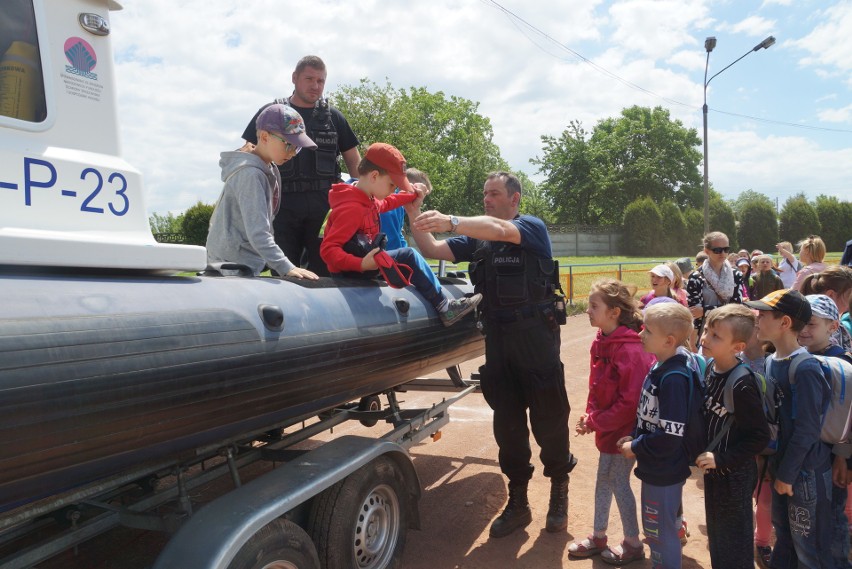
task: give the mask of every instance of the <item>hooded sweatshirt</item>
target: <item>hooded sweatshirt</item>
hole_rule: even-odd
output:
[[[655,361],[654,356],[644,351],[638,333],[624,326],[620,326],[607,336],[599,330],[590,350],[589,392],[586,410],[587,415],[587,425],[594,430],[596,446],[601,453],[618,454],[620,450],[615,446],[618,439],[631,434],[636,424],[636,412],[644,378]]]
[[[259,275],[266,265],[285,276],[294,266],[274,241],[272,222],[280,204],[281,194],[281,181],[278,168],[250,152],[230,151],[221,153],[219,164],[222,169],[223,189],[212,216],[206,245],[207,249],[208,263],[234,262],[250,267],[254,275]]]
[[[343,251],[343,247],[356,233],[361,232],[372,240],[380,230],[379,214],[393,209],[416,200],[417,194],[402,192],[390,195],[383,200],[376,199],[357,187],[346,183],[333,184],[329,194],[329,203],[331,210],[328,217],[320,250],[321,255],[331,273],[361,272],[362,258]]]

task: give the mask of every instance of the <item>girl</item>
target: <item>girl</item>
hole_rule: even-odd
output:
[[[675,298],[671,290],[672,284],[675,279],[673,272],[667,265],[661,264],[652,268],[649,273],[652,290],[640,299],[641,308],[644,308],[652,299],[663,297]]]
[[[800,261],[804,265],[798,272],[792,288],[801,291],[802,285],[805,278],[810,275],[822,272],[828,267],[823,261],[826,254],[826,247],[823,241],[820,237],[812,235],[798,243]]]
[[[591,325],[600,328],[590,350],[591,354],[588,401],[585,414],[581,416],[576,426],[576,434],[595,433],[595,443],[600,452],[595,493],[595,508],[593,533],[585,539],[569,546],[569,557],[586,557],[601,553],[607,563],[620,565],[644,558],[644,549],[640,540],[635,498],[630,486],[630,473],[635,460],[624,458],[615,444],[619,439],[630,434],[636,422],[636,411],[644,378],[654,361],[654,356],[644,351],[638,333],[643,322],[635,298],[635,288],[612,279],[604,279],[592,285],[587,312]],[[619,511],[625,538],[620,545],[607,547],[607,531],[610,507],[614,495]]]
[[[687,295],[684,286],[683,274],[678,264],[674,262],[668,262],[664,264],[673,272],[674,280],[672,281],[671,290],[676,300],[682,305],[687,306]]]
[[[778,265],[779,271],[779,276],[784,284],[784,288],[791,288],[796,278],[797,273],[803,266],[795,257],[793,253],[793,247],[791,242],[783,241],[776,244],[777,251],[782,258]]]

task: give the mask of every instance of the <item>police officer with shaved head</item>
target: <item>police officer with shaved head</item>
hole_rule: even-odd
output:
[[[470,277],[477,291],[485,296],[480,305],[480,320],[485,336],[486,354],[485,365],[480,368],[482,393],[494,412],[493,429],[499,449],[499,464],[508,481],[509,503],[490,527],[490,536],[503,537],[531,523],[532,517],[526,491],[533,474],[527,412],[533,435],[540,447],[545,476],[551,480],[551,493],[545,528],[549,532],[564,531],[567,526],[568,490],[569,473],[577,463],[570,451],[568,419],[570,410],[560,358],[560,324],[565,323],[564,298],[559,295],[558,273],[545,224],[536,217],[518,214],[522,188],[518,177],[505,171],[489,174],[484,186],[483,199],[486,215],[473,217],[447,215],[437,211],[419,212],[422,198],[405,207],[410,218],[413,238],[424,256],[453,262],[470,261]],[[432,234],[452,231],[455,236],[439,241]]]

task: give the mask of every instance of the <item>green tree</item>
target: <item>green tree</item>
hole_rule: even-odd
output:
[[[709,227],[710,231],[720,231],[724,233],[728,236],[730,247],[734,250],[738,249],[736,227],[736,222],[733,210],[729,204],[723,200],[721,196],[716,192],[711,190],[709,198],[709,214],[710,212]]]
[[[728,201],[738,220],[741,212],[745,205],[754,202],[764,203],[774,209],[775,205],[771,199],[765,195],[750,189],[740,193],[735,200]]]
[[[852,225],[852,202],[842,201],[832,196],[819,195],[815,200],[814,205],[821,227],[820,236],[825,243],[828,251],[843,251],[846,241],[852,237],[849,232]]]
[[[685,254],[692,254],[692,249],[686,246],[687,233],[685,221],[681,212],[673,202],[669,201],[664,201],[658,207],[661,217],[661,225],[658,234],[658,239],[662,246],[657,254],[668,256],[681,256]]]
[[[535,183],[523,172],[516,173],[520,181],[523,189],[520,205],[520,213],[536,216],[548,224],[556,223],[556,218],[554,215],[553,208],[547,195],[540,186]]]
[[[600,223],[602,211],[598,204],[600,200],[591,173],[592,166],[589,144],[586,139],[586,133],[579,122],[571,121],[567,129],[557,138],[549,136],[542,136],[544,158],[533,158],[530,162],[539,166],[538,172],[547,176],[540,187],[554,205],[556,221],[564,223],[594,225]]]
[[[399,148],[406,158],[409,165],[428,173],[433,184],[433,192],[426,201],[426,207],[466,215],[482,214],[482,189],[487,174],[496,170],[508,170],[508,164],[501,158],[499,149],[493,141],[493,130],[489,119],[478,113],[478,103],[455,96],[448,97],[442,92],[431,93],[424,88],[395,89],[388,83],[381,86],[364,78],[357,86],[343,86],[332,95],[335,104],[343,113],[365,145],[375,142],[387,142]]]
[[[624,211],[622,241],[625,252],[629,255],[640,255],[644,256],[660,254],[662,246],[660,238],[660,230],[662,219],[659,209],[652,199],[645,197],[628,204]]]
[[[702,249],[703,227],[703,212],[693,208],[687,208],[683,213],[686,230],[685,247],[686,245],[686,255],[692,257]]]
[[[760,199],[745,202],[739,206],[737,234],[737,239],[740,248],[744,248],[749,250],[760,249],[764,251],[775,251],[775,245],[778,241],[778,222],[774,205],[768,198],[766,200]]]
[[[181,225],[181,229],[187,244],[200,245],[205,246],[209,229],[210,220],[215,206],[209,204],[205,204],[199,201],[184,212]]]
[[[149,223],[152,233],[180,233],[183,214],[176,216],[172,212],[167,212],[165,215],[154,212],[149,217]]]
[[[803,192],[792,196],[784,203],[779,216],[779,228],[781,240],[788,241],[794,244],[811,234],[820,234],[821,227],[817,211],[808,201]]]

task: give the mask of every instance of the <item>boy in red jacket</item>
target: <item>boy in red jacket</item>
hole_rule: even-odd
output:
[[[332,276],[353,276],[368,273],[372,276],[378,268],[375,256],[381,249],[374,245],[363,257],[346,251],[359,249],[359,243],[373,243],[380,230],[379,214],[416,200],[418,194],[405,175],[406,161],[401,152],[390,144],[376,143],[369,147],[358,167],[359,179],[353,184],[334,184],[329,194],[330,211],[320,249],[320,253]],[[396,262],[411,268],[410,282],[435,308],[445,326],[450,326],[472,311],[482,299],[481,294],[455,299],[448,299],[424,258],[415,250],[406,247],[385,252]],[[397,187],[402,191],[394,194]]]

